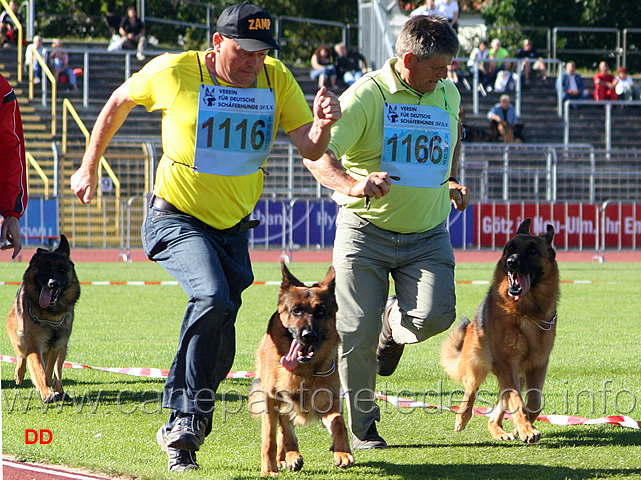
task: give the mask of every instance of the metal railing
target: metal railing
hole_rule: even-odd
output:
[[[67,153],[68,124],[67,113],[69,112],[80,129],[85,138],[85,149],[88,149],[90,138],[90,133],[79,116],[69,99],[65,98],[63,102],[62,120],[63,124],[62,130],[62,151],[63,155]],[[121,183],[111,167],[105,158],[101,155],[98,171],[98,178],[102,177],[101,173],[103,167],[114,184],[116,194],[116,198],[120,199],[121,189]],[[97,187],[102,191],[102,186],[100,185]]]
[[[556,59],[559,53],[570,54],[574,55],[579,54],[599,54],[605,58],[612,54],[616,57],[617,64],[617,68],[620,66],[622,57],[624,53],[621,47],[621,31],[616,28],[606,28],[590,27],[592,28],[578,27],[560,26],[553,28],[552,57]],[[591,33],[614,34],[616,39],[614,48],[575,49],[559,48],[559,37],[561,32],[574,32]]]
[[[121,82],[125,81],[132,75],[132,56],[136,55],[137,51],[117,51],[111,52],[106,50],[91,48],[86,49],[72,48],[65,48],[65,52],[69,54],[81,54],[83,58],[82,102],[84,107],[89,107],[90,91],[92,77],[90,65],[90,56],[119,56],[123,58],[124,66],[124,74]],[[38,62],[46,73],[51,83],[52,92],[51,97],[52,109],[56,106],[58,84],[46,61],[48,54],[53,51],[51,48],[44,48],[45,57],[41,56],[37,51],[34,57],[38,59]],[[47,106],[47,101],[49,86],[43,77],[42,88],[42,106]],[[30,72],[29,86],[30,100],[34,98],[33,76]],[[148,55],[157,55],[168,52],[159,50],[146,50],[144,53]],[[55,116],[55,110],[52,110],[52,115]],[[30,44],[28,48],[35,50]],[[55,126],[51,126],[54,131],[55,136]],[[30,65],[30,69],[34,68]]]
[[[8,2],[5,0],[0,0],[0,4],[7,13],[17,28],[18,33],[17,44],[17,78],[18,82],[21,82],[23,77],[23,59],[24,37],[24,29],[21,23],[18,18],[11,9]]]
[[[29,177],[28,168],[30,164],[34,169],[37,174],[41,179],[43,183],[45,199],[49,197],[49,180],[43,170],[30,152],[26,152],[27,166],[27,186],[29,191],[29,181],[30,175]]]
[[[290,22],[314,25],[321,25],[338,28],[341,32],[341,41],[347,45],[348,45],[348,27],[345,23],[341,22],[323,20],[319,20],[308,18],[303,18],[287,16],[277,16],[275,19],[275,34],[277,42],[279,45],[283,46],[285,42],[293,42],[295,39],[283,37],[283,32],[284,31],[283,24],[285,22]],[[274,54],[275,58],[280,58],[280,52],[275,49]]]
[[[43,86],[42,93],[42,105],[46,107],[46,99],[47,91],[45,79],[45,75],[51,83],[51,135],[56,136],[57,115],[57,111],[56,107],[57,103],[57,81],[53,73],[47,64],[46,60],[37,50],[32,44],[27,47],[29,49],[32,55],[32,59],[36,60],[40,66],[41,70],[41,81]],[[31,101],[34,97],[34,70],[33,61],[28,65],[29,73],[29,98]]]
[[[394,56],[395,40],[390,31],[390,27],[387,12],[383,9],[378,0],[373,0],[369,2],[359,2],[359,18],[361,26],[360,35],[360,45],[364,56],[368,59],[368,63],[374,70],[382,67],[386,60]]]
[[[462,183],[468,186],[478,207],[494,209],[483,213],[487,218],[468,218],[472,210],[460,218],[465,221],[475,221],[478,228],[486,229],[492,236],[494,227],[484,224],[502,216],[502,209],[522,208],[522,205],[538,205],[537,211],[552,205],[557,218],[562,212],[577,224],[560,233],[569,236],[560,244],[568,248],[594,248],[594,206],[606,204],[636,205],[633,214],[626,214],[621,240],[614,243],[611,236],[618,233],[609,219],[607,225],[607,248],[638,248],[641,239],[635,237],[629,241],[630,229],[641,235],[641,218],[637,218],[638,188],[641,183],[641,150],[601,150],[590,145],[463,143],[461,152],[459,173]],[[266,177],[265,191],[251,216],[261,220],[261,227],[249,233],[251,248],[327,248],[332,245],[336,206],[330,198],[331,191],[319,186],[303,166],[299,156],[283,142],[268,163],[270,175]],[[49,197],[61,204],[60,230],[69,235],[76,247],[120,247],[126,252],[141,245],[139,230],[147,208],[145,196],[139,194],[127,198],[101,197],[101,205],[82,205],[75,196],[63,195]],[[491,247],[492,243],[483,238],[459,246]],[[581,226],[581,216],[590,216],[590,228]],[[465,224],[464,239],[473,233],[473,226]],[[587,235],[578,240],[571,236],[581,229]],[[48,214],[43,221],[53,221],[56,215]],[[496,236],[498,246],[504,244],[504,238]],[[31,231],[45,231],[49,229],[35,226]]]
[[[570,145],[570,136],[571,124],[570,113],[575,109],[572,107],[577,107],[582,105],[599,106],[603,106],[605,111],[604,122],[604,127],[605,149],[609,151],[612,149],[612,108],[615,106],[623,107],[636,106],[641,106],[641,101],[637,100],[602,100],[598,101],[592,100],[566,100],[564,103],[564,112],[563,116],[564,126],[564,145]]]
[[[516,65],[516,70],[514,94],[514,103],[517,116],[521,115],[523,92],[521,79],[523,70],[526,63],[532,63],[541,62],[548,65],[547,69],[557,72],[557,75],[561,73],[563,66],[561,61],[553,59],[534,59],[510,57],[497,60],[489,60],[481,61],[478,59],[474,59],[474,66],[471,72],[472,78],[471,91],[472,89],[473,111],[474,114],[479,114],[480,105],[479,94],[481,91],[481,86],[479,80],[478,67],[480,64],[503,63],[508,63]],[[464,57],[458,57],[454,59],[463,65],[467,65],[468,58]],[[561,117],[561,95],[559,91],[557,97],[559,117]]]

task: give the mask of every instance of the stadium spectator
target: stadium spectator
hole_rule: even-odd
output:
[[[272,19],[268,12],[252,4],[244,3],[225,8],[218,18],[211,49],[156,56],[115,90],[97,118],[81,165],[71,178],[71,189],[87,205],[96,191],[99,160],[113,137],[136,105],[142,105],[150,111],[162,111],[163,155],[159,162],[150,207],[142,227],[143,246],[149,258],[157,262],[178,280],[189,298],[179,335],[178,350],[168,373],[162,405],[170,411],[168,422],[159,428],[155,438],[168,457],[168,469],[173,472],[199,469],[195,455],[212,429],[212,419],[217,387],[231,369],[235,354],[235,323],[243,291],[252,284],[253,276],[248,248],[248,231],[259,222],[248,219],[262,192],[265,163],[280,125],[301,155],[312,160],[320,158],[328,147],[331,126],[340,116],[340,107],[334,94],[323,88],[317,92],[311,111],[300,87],[282,62],[267,55],[270,49],[279,48],[272,35]],[[244,134],[234,127],[247,122],[254,125],[253,131]],[[220,99],[221,91],[243,99],[233,103]],[[197,118],[208,117],[209,130],[197,127]]]
[[[486,88],[492,85],[491,78],[487,61],[489,58],[490,51],[489,50],[487,40],[481,40],[478,46],[471,51],[467,64],[468,70],[474,75],[476,69],[478,73],[479,86]]]
[[[144,61],[146,57],[143,53],[146,47],[146,31],[144,22],[137,16],[137,12],[135,7],[131,6],[127,9],[127,15],[122,20],[120,24],[119,31],[121,38],[121,49],[136,49],[137,51],[136,57],[140,61]]]
[[[562,93],[562,101],[571,100],[583,100],[589,98],[589,92],[585,87],[585,83],[583,79],[576,71],[576,66],[575,62],[571,61],[566,64],[565,70],[558,80],[557,87]]]
[[[451,64],[447,68],[447,78],[454,83],[458,85],[460,81],[464,80],[464,74],[461,68],[460,62],[454,59]]]
[[[615,90],[615,84],[616,78],[609,70],[609,65],[604,61],[599,62],[599,72],[593,78],[595,87],[594,92],[594,98],[596,101],[605,100],[618,100],[618,96]]]
[[[50,60],[58,83],[68,83],[71,88],[75,91],[78,91],[77,81],[77,77],[74,69],[70,67],[68,54],[64,51],[64,44],[62,40],[57,39],[52,42],[53,51],[50,56]],[[67,82],[63,82],[66,76]]]
[[[453,29],[458,33],[458,28],[459,8],[458,4],[456,0],[436,0],[436,8],[439,14],[445,16],[448,20]]]
[[[36,50],[43,58],[46,62],[45,46],[42,38],[39,34],[33,37],[33,41],[31,45],[26,49],[25,58],[25,68],[28,72],[29,65],[32,64],[33,68],[34,76],[34,83],[39,84],[41,81],[41,77],[42,73],[40,63],[35,59],[35,55],[33,54],[33,50]]]
[[[330,45],[320,45],[314,52],[311,58],[312,71],[310,73],[310,77],[315,80],[318,80],[318,88],[320,88],[327,85],[327,81],[329,80],[329,85],[332,89],[336,89],[337,71],[332,58],[332,51]]]
[[[13,89],[6,79],[0,74],[0,97],[2,101],[0,105],[0,212],[2,218],[0,244],[1,249],[13,249],[12,259],[16,258],[22,247],[19,220],[25,212],[28,201],[24,136],[20,111],[16,96]]]
[[[617,93],[619,100],[639,100],[641,95],[639,86],[635,85],[631,76],[629,76],[627,68],[624,65],[618,68],[618,74],[615,83],[615,92]]]
[[[376,422],[380,420],[380,410],[374,398],[377,372],[386,377],[394,372],[406,345],[420,342],[447,329],[455,317],[454,258],[446,223],[453,201],[461,211],[469,204],[469,191],[454,178],[457,171],[460,142],[459,113],[460,95],[456,86],[446,79],[448,65],[458,53],[459,43],[456,33],[441,15],[418,15],[409,18],[403,25],[396,44],[396,57],[387,60],[382,68],[367,74],[371,81],[357,82],[340,96],[343,117],[333,126],[329,150],[316,162],[304,161],[318,182],[335,191],[332,198],[340,205],[332,260],[336,269],[337,325],[342,342],[339,353],[339,372],[346,397],[353,449],[387,448],[387,443],[378,433]],[[397,161],[396,152],[411,139],[419,136],[434,148],[407,148],[408,161]],[[396,297],[388,298],[390,274],[396,283]],[[415,113],[399,118],[404,104]],[[446,143],[439,141],[443,136],[452,139]],[[423,123],[415,118],[432,118]]]
[[[535,61],[529,61],[523,62],[522,69],[522,76],[525,86],[530,86],[531,79],[533,74],[541,74],[543,77],[544,70],[544,66],[539,56],[530,39],[523,39],[523,46],[517,50],[516,58],[522,59],[537,60]]]
[[[359,52],[353,49],[347,49],[344,43],[340,43],[335,46],[335,51],[337,55],[336,62],[337,77],[343,81],[348,86],[352,85],[357,80],[368,70],[368,66],[366,58]]]
[[[18,38],[18,28],[15,24],[9,13],[5,9],[0,16],[0,29],[1,37],[0,42],[3,47],[8,47],[12,44],[17,44]],[[18,11],[18,4],[15,0],[11,0],[9,3],[10,10],[14,13],[20,23],[23,22],[22,16]]]
[[[504,47],[502,47],[499,38],[494,38],[491,43],[491,47],[489,53],[489,67],[490,85],[493,86],[496,80],[497,75],[499,71],[511,71],[511,66],[510,62],[500,61],[503,59],[509,57],[509,51]]]
[[[526,142],[523,133],[524,125],[519,122],[514,107],[511,105],[510,96],[506,94],[500,96],[499,102],[494,105],[488,112],[487,116],[490,124],[490,129],[492,133],[493,140],[508,143],[515,141]]]
[[[423,15],[427,15],[440,14],[436,6],[435,0],[426,0],[423,4],[411,11],[410,16]]]

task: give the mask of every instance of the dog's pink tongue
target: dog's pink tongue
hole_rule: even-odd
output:
[[[51,301],[52,296],[52,292],[49,288],[45,287],[42,287],[39,299],[39,303],[42,308],[47,308],[49,305]]]
[[[296,368],[299,363],[297,359],[302,346],[295,338],[290,345],[290,349],[287,355],[281,358],[280,362],[282,366],[288,370],[292,370]]]
[[[514,298],[515,301],[519,301],[521,297],[527,293],[529,291],[531,284],[529,275],[526,275],[518,274],[517,280],[521,288],[521,291],[519,295],[515,295]]]
[[[530,279],[530,275],[525,275],[519,274],[518,277],[519,282],[521,286],[521,291],[520,295],[522,296],[526,294],[529,290],[531,285]]]

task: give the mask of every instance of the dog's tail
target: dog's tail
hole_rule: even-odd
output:
[[[460,381],[461,375],[459,372],[459,364],[465,336],[467,329],[470,324],[470,320],[464,315],[462,315],[461,320],[454,330],[451,331],[442,345],[440,355],[440,363],[445,371],[454,381]]]

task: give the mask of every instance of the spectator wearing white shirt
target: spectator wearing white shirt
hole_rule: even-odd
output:
[[[640,87],[634,84],[633,78],[628,75],[628,70],[624,65],[618,68],[618,74],[615,80],[615,90],[620,100],[640,100]]]
[[[33,36],[33,41],[29,48],[27,48],[25,55],[25,69],[28,69],[30,63],[33,63],[34,79],[34,83],[39,84],[41,81],[41,67],[33,54],[33,50],[36,50],[46,61],[45,54],[45,49],[43,40],[40,35]]]
[[[456,0],[437,0],[436,7],[439,14],[444,16],[448,19],[450,24],[455,31],[458,32],[458,25],[459,9],[458,4]]]

